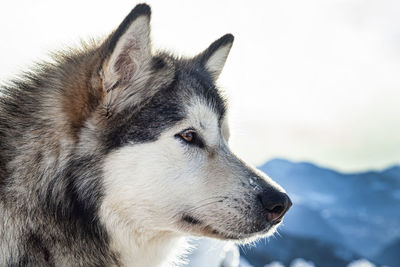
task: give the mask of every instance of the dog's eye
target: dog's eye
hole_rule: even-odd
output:
[[[204,148],[204,143],[203,141],[197,134],[193,129],[188,129],[176,135],[176,136],[184,142],[191,145],[197,146],[200,148]]]
[[[180,134],[180,135],[182,139],[189,143],[193,142],[194,138],[195,140],[196,134],[196,133],[192,131],[186,131]]]

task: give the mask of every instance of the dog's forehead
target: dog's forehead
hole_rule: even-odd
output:
[[[186,113],[186,119],[192,123],[194,127],[199,128],[203,130],[214,130],[218,129],[220,125],[219,120],[219,114],[215,112],[215,111],[209,104],[205,102],[205,100],[199,97],[193,97],[190,103],[185,107]]]
[[[209,73],[203,69],[193,64],[186,64],[182,67],[177,69],[176,76],[177,86],[183,97],[183,102],[186,103],[187,110],[191,110],[192,115],[200,116],[201,113],[205,116],[216,116],[219,126],[226,112],[226,105],[224,100],[211,77]]]

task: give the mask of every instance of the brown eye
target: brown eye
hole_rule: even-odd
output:
[[[186,131],[182,133],[181,134],[182,140],[183,138],[186,142],[190,142],[189,143],[193,141],[195,133],[191,131]]]
[[[196,146],[200,148],[204,148],[205,146],[203,141],[201,137],[197,135],[196,131],[192,129],[187,129],[179,133],[178,133],[174,136],[176,137],[183,142],[191,146]]]

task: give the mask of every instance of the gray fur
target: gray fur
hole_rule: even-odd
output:
[[[146,143],[156,140],[165,130],[169,129],[186,117],[184,103],[195,97],[202,99],[218,115],[220,124],[225,115],[226,104],[213,83],[217,73],[210,73],[205,66],[207,60],[218,48],[232,43],[233,36],[227,35],[216,41],[204,52],[193,59],[181,59],[164,53],[148,54],[133,54],[129,49],[135,49],[136,41],[124,48],[127,53],[115,61],[115,66],[107,69],[108,64],[125,33],[136,19],[142,16],[150,17],[150,9],[145,3],[135,7],[118,28],[103,42],[84,46],[80,49],[55,54],[55,63],[42,63],[1,89],[0,112],[0,266],[101,266],[120,265],[120,252],[110,249],[110,236],[99,217],[99,207],[104,197],[103,174],[103,162],[106,156],[124,145]],[[257,177],[238,159],[228,151],[224,159],[246,177]],[[191,218],[189,213],[185,220],[192,224],[200,223],[202,218]],[[262,228],[266,225],[261,217],[254,227]],[[267,182],[257,181],[261,186],[268,187]],[[111,69],[114,76],[107,76]],[[247,213],[259,212],[251,209]]]

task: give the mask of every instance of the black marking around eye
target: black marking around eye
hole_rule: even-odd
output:
[[[203,139],[200,137],[194,129],[195,128],[188,128],[175,135],[176,139],[177,138],[184,143],[189,145],[196,146],[200,148],[204,148],[205,146]],[[193,138],[190,142],[185,140],[182,136],[183,133],[188,131],[192,131],[193,133]]]

